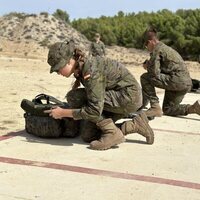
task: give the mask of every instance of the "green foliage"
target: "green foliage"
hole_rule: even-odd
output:
[[[47,18],[49,14],[47,13],[49,12],[41,12],[40,15],[43,15]]]
[[[67,23],[71,22],[70,21],[69,18],[69,14],[67,12],[60,9],[57,9],[55,13],[53,13],[53,15],[54,17]]]
[[[130,13],[126,13],[119,11],[116,16],[110,17],[102,16],[99,18],[92,18],[80,19],[72,21],[72,26],[86,36],[89,40],[93,40],[94,33],[98,32],[101,34],[103,42],[108,45],[117,45],[121,46],[139,48],[143,48],[143,34],[146,29],[149,25],[153,25],[157,28],[160,40],[164,42],[172,47],[178,51],[184,58],[189,59],[195,60],[199,57],[200,53],[200,9],[191,10],[187,10],[179,9],[175,13],[165,9],[155,12],[147,13],[149,12]]]
[[[28,15],[25,13],[11,12],[9,14],[3,15],[10,18],[16,17],[20,19],[25,19]]]

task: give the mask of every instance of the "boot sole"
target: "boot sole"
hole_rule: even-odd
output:
[[[153,129],[149,126],[148,122],[148,118],[145,113],[142,113],[140,114],[141,118],[145,119],[144,120],[144,124],[145,122],[146,126],[150,127],[151,132],[151,136],[149,137],[146,137],[146,140],[147,144],[152,145],[154,142],[154,134]],[[151,137],[151,140],[150,138]]]
[[[103,148],[95,148],[90,145],[90,148],[94,150],[106,150],[111,148],[119,144],[124,142],[125,140],[125,138],[123,137],[119,139],[114,142],[114,143]]]

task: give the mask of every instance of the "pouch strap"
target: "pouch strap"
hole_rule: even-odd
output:
[[[40,93],[42,94],[38,94],[32,101],[36,103],[42,104],[42,101],[40,100],[46,100],[46,104],[49,104],[50,102],[55,103],[61,105],[63,105],[64,107],[65,104],[59,100],[52,96],[46,94]]]

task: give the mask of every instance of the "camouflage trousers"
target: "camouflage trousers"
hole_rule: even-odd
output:
[[[128,87],[121,90],[110,90],[106,91],[104,102],[104,106],[101,120],[105,118],[112,118],[113,120],[114,121],[118,121],[117,120],[127,116],[130,113],[135,112],[141,107],[142,103],[142,93],[140,88],[137,89],[137,90],[131,87]],[[87,97],[86,90],[83,88],[77,88],[79,89],[72,90],[67,93],[66,97],[69,104],[71,108],[80,108],[86,105],[87,105]]]
[[[181,104],[182,101],[185,95],[191,89],[191,85],[184,88],[182,88],[182,85],[180,85],[172,83],[167,84],[168,81],[165,81],[165,77],[163,75],[162,79],[155,79],[151,77],[148,73],[144,73],[141,77],[140,79],[142,88],[143,100],[143,104],[147,103],[148,101],[152,104],[153,103],[159,103],[159,99],[157,95],[156,96],[156,91],[155,87],[160,88],[165,90],[165,93],[162,108],[163,112],[165,115],[174,116],[183,115],[187,115],[187,110],[190,105],[186,104]],[[169,80],[169,77],[166,77],[167,80]]]

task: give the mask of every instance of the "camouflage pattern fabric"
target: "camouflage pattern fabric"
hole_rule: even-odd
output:
[[[79,78],[84,87],[74,90],[70,91],[67,95],[67,100],[70,106],[71,107],[76,108],[73,113],[73,118],[77,120],[83,119],[91,121],[95,123],[105,118],[110,117],[115,121],[123,117],[128,115],[129,113],[137,111],[142,104],[142,100],[141,89],[139,84],[131,73],[126,68],[116,61],[115,61],[101,57],[93,57],[87,60],[86,60],[81,71],[81,75]],[[74,105],[77,103],[79,105]]]
[[[100,129],[98,128],[96,124],[87,120],[81,120],[80,131],[81,138],[82,138],[84,142],[86,142],[90,143],[91,141],[100,139],[102,133]]]
[[[97,44],[97,42],[93,42],[91,43],[90,50],[89,51],[90,55],[95,56],[105,56],[105,46],[103,42],[101,41],[100,40]]]
[[[180,115],[186,115],[186,112],[188,105],[179,105],[187,92],[190,91],[192,83],[188,70],[183,60],[179,54],[174,50],[170,47],[161,42],[159,42],[150,56],[151,56],[149,62],[148,61],[147,73],[144,73],[141,77],[141,82],[143,94],[143,98],[148,100],[152,103],[158,103],[159,100],[156,94],[155,87],[165,89],[165,95],[163,103],[163,110],[164,114],[173,116]]]
[[[71,41],[62,42],[58,42],[52,45],[49,50],[48,57],[47,61],[50,66],[51,66],[50,73],[57,72],[58,72],[58,70],[66,65],[73,56],[73,53],[75,48],[75,44],[73,40],[69,40]]]
[[[33,116],[31,115],[26,114],[24,115],[25,119],[25,128],[27,133],[32,134],[39,137],[46,138],[55,138],[60,137],[63,131],[62,122],[61,120],[57,120],[50,117]]]

